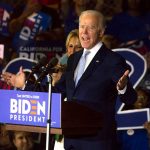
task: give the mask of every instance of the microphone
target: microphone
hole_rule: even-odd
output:
[[[42,57],[36,65],[32,67],[31,71],[27,78],[25,82],[26,85],[28,81],[33,74],[39,72],[39,68],[41,68],[41,67],[46,65],[47,63],[47,57],[45,56],[43,57]]]
[[[36,65],[32,67],[31,72],[32,70],[32,74],[37,73],[35,72],[39,72],[39,68],[41,68],[41,67],[46,65],[47,63],[47,57],[43,56],[45,57],[42,57]]]
[[[35,84],[36,84],[42,80],[48,73],[54,73],[58,72],[58,70],[54,68],[58,63],[58,59],[54,57],[55,58],[52,58],[46,66],[47,67],[43,67],[41,68],[42,70],[41,74],[40,74],[38,79],[37,79]]]

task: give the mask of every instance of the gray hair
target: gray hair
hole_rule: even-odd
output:
[[[98,18],[99,22],[99,24],[98,25],[101,30],[105,30],[106,24],[105,18],[104,17],[102,13],[98,11],[94,10],[88,10],[84,11],[80,14],[79,21],[80,22],[81,17],[85,15],[88,15],[89,14],[94,16]]]

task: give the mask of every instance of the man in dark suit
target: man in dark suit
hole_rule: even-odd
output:
[[[89,107],[93,109],[102,113],[103,117],[103,126],[96,135],[91,136],[73,137],[66,137],[65,135],[64,144],[65,150],[116,150],[115,146],[116,134],[115,109],[115,105],[117,96],[119,95],[123,103],[132,104],[136,99],[136,93],[133,88],[128,78],[129,70],[128,66],[125,61],[123,57],[116,53],[106,48],[104,44],[100,40],[104,33],[105,28],[104,19],[102,14],[96,11],[92,10],[88,10],[81,13],[79,20],[79,36],[81,44],[84,49],[70,56],[68,60],[66,73],[62,77],[60,81],[56,85],[57,90],[67,97],[67,101],[72,100],[84,104]],[[78,79],[79,69],[81,66],[84,67],[82,76]],[[81,64],[82,59],[84,55],[88,51],[89,53],[86,57],[86,62]]]
[[[105,28],[105,23],[104,18],[102,14],[96,11],[92,10],[88,10],[81,13],[79,20],[79,36],[81,44],[84,49],[73,54],[69,57],[66,71],[60,80],[55,86],[59,93],[60,91],[64,97],[67,97],[67,101],[72,100],[85,105],[101,113],[103,117],[103,126],[96,135],[86,136],[72,136],[68,137],[66,135],[64,139],[64,144],[65,150],[116,150],[116,132],[115,111],[115,107],[116,99],[118,95],[123,102],[129,105],[135,102],[137,98],[136,93],[131,84],[128,77],[129,73],[129,68],[126,63],[125,59],[118,54],[106,48],[104,44],[100,40],[104,34]],[[12,78],[12,75],[7,74]]]

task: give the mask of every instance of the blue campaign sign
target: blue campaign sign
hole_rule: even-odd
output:
[[[14,37],[13,42],[13,47],[17,50],[19,51],[19,48],[23,46],[26,46],[30,44],[34,41],[35,36],[40,32],[45,31],[50,27],[51,27],[51,16],[48,15],[42,12],[36,12],[38,13],[34,13],[27,18],[24,22],[22,29],[17,33],[16,34]]]
[[[149,121],[149,108],[132,110],[123,110],[124,105],[125,104],[120,102],[119,98],[118,97],[116,108],[116,116],[118,128],[118,130],[131,129],[138,129],[143,128],[143,124],[147,121]],[[129,65],[130,65],[131,69],[130,75],[130,79],[134,87],[135,88],[136,88],[144,76],[146,72],[147,66],[146,62],[143,56],[134,50],[125,48],[120,48],[122,49],[114,49],[114,51],[115,51],[122,55],[126,60]]]
[[[31,68],[35,65],[36,65],[37,61],[31,59],[25,58],[21,57],[23,58],[16,58],[12,60],[7,64],[3,70],[3,72],[10,72],[15,74],[18,73],[20,67],[22,66],[25,72],[31,72]]]
[[[19,51],[19,57],[25,57],[31,59],[38,60],[36,59],[41,58],[46,55],[49,60],[53,57],[57,57],[59,59],[61,57],[65,50],[65,42],[62,40],[57,40],[57,43],[56,40],[51,40],[49,41],[34,41],[30,44],[25,46],[20,46],[18,53]]]
[[[7,4],[1,3],[0,4],[0,34],[5,36],[9,36],[8,25],[8,23],[10,19],[10,15],[13,11],[13,7]]]
[[[47,123],[48,115],[48,103],[49,105],[48,98],[48,93],[40,92],[17,91],[13,90],[0,90],[1,99],[3,99],[0,102],[0,111],[1,109],[0,116],[0,122],[2,123],[13,124],[26,125],[37,126],[46,127]],[[54,128],[61,128],[61,96],[60,94],[52,93],[51,104],[51,127]]]

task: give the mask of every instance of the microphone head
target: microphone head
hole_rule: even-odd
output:
[[[43,57],[42,57],[36,65],[32,67],[32,71],[35,72],[39,70],[40,67],[41,69],[41,67],[46,65],[47,63],[47,57],[45,56]]]
[[[54,57],[51,59],[50,60],[46,67],[47,69],[47,71],[52,68],[56,66],[58,63],[58,59],[55,57]]]
[[[46,67],[41,68],[42,70],[41,74],[40,74],[38,79],[36,80],[35,84],[36,84],[42,80],[43,80],[43,79],[49,72],[53,70],[54,71],[56,71],[52,69],[58,64],[58,59],[54,57],[55,58],[50,59],[49,63],[46,65]]]

